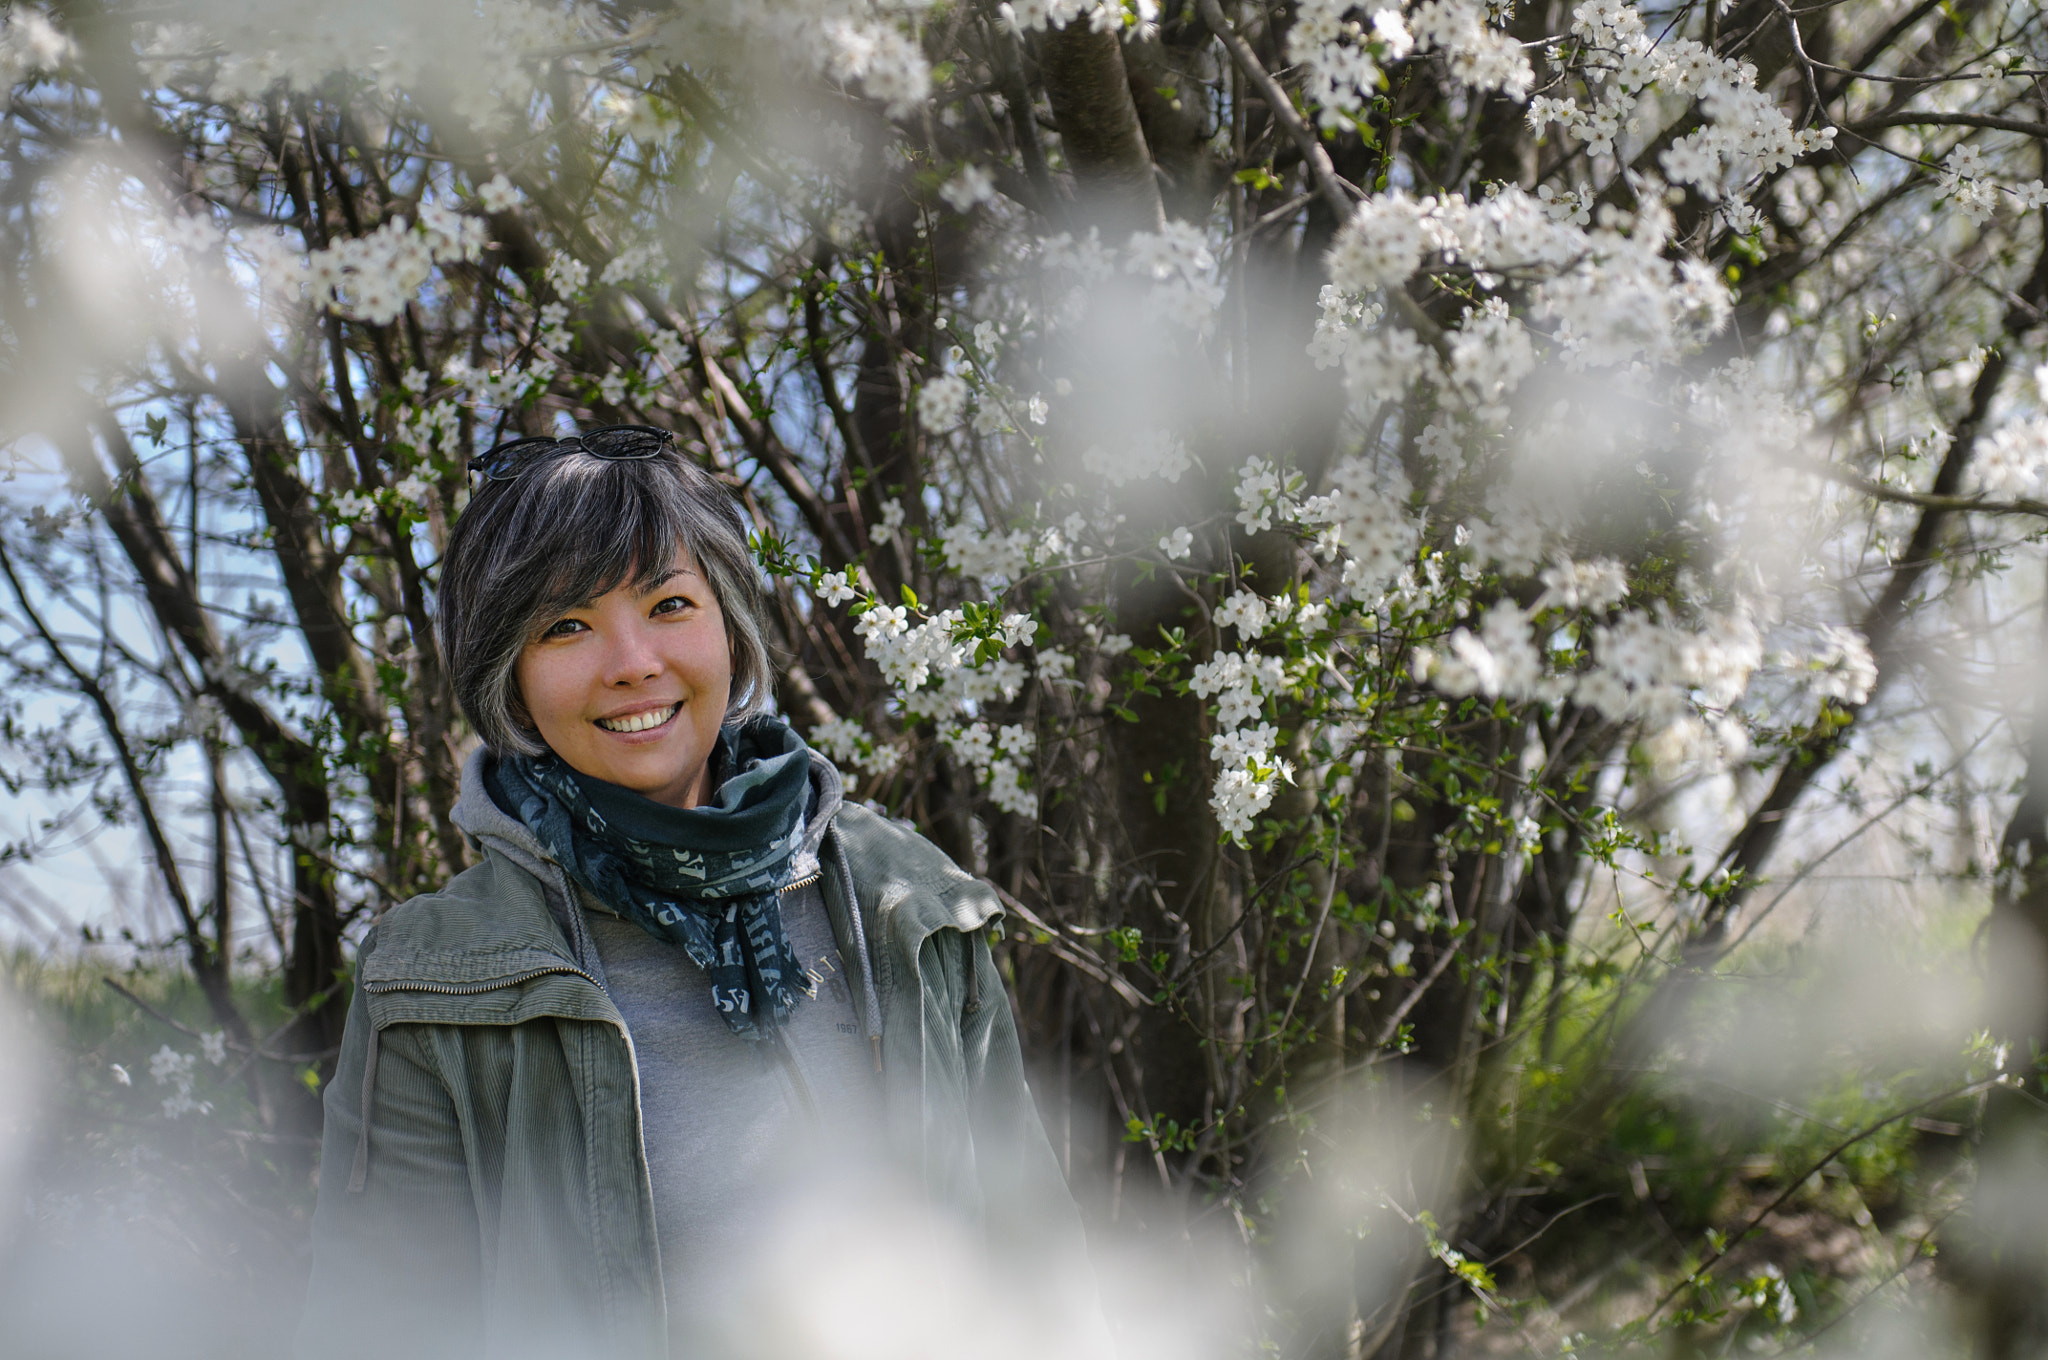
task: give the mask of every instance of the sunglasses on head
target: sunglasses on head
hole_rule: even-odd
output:
[[[566,437],[540,436],[519,438],[498,445],[468,461],[467,468],[490,482],[513,480],[531,465],[534,455],[559,448],[579,449],[605,461],[633,461],[653,458],[674,444],[673,432],[649,426],[617,424]]]

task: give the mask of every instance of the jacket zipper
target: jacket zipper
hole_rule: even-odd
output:
[[[566,974],[578,976],[598,986],[596,979],[583,970],[570,966],[556,966],[537,969],[485,982],[463,985],[452,985],[418,982],[365,982],[365,992],[377,993],[400,991],[415,991],[441,995],[472,995],[508,987],[545,975]]]
[[[820,881],[822,877],[822,868],[804,877],[783,885],[777,892],[785,892],[809,886]]]

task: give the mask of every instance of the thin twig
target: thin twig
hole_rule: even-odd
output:
[[[1060,928],[1045,921],[1016,898],[998,885],[989,883],[1007,909],[1045,937],[1047,945],[1058,957],[1096,981],[1108,986],[1125,1002],[1134,1007],[1150,1005],[1152,1001],[1138,990],[1126,979],[1110,970],[1091,954],[1069,942]]]
[[[1896,1122],[1948,1101],[1972,1094],[2000,1083],[2002,1073],[1988,1078],[1975,1079],[1902,1109],[1851,1135],[1832,1147],[1802,1173],[1789,1179],[1786,1188],[1683,1279],[1666,1292],[1642,1320],[1646,1324],[1655,1319],[1681,1293],[1703,1278],[1740,1243],[1781,1207],[1812,1177],[1849,1148]]]
[[[209,1035],[171,1017],[144,1000],[110,976],[102,976],[102,983],[155,1020],[173,1030],[196,1040],[206,1041]],[[338,1052],[338,1048],[309,1053],[281,1054],[254,1049],[222,1034],[222,1042],[228,1050],[271,1061],[297,1065],[324,1061]]]

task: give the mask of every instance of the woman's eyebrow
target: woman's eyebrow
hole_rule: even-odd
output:
[[[657,590],[678,577],[686,575],[695,576],[699,574],[692,568],[687,566],[677,566],[671,568],[665,573],[650,584],[648,591]]]

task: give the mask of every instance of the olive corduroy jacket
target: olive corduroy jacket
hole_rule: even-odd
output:
[[[328,1086],[312,1277],[296,1350],[306,1360],[334,1355],[663,1360],[672,1355],[630,1033],[597,979],[580,966],[567,928],[575,899],[558,865],[486,834],[481,863],[381,917],[362,946],[338,1069]],[[985,936],[1002,912],[994,893],[914,832],[858,805],[841,809],[824,846],[822,888],[844,958],[870,974],[879,1009],[881,1083],[892,1146],[932,1204],[979,1222],[1010,1259],[1036,1260],[1069,1280],[1085,1256],[1077,1213],[1027,1087],[1013,1018]]]

